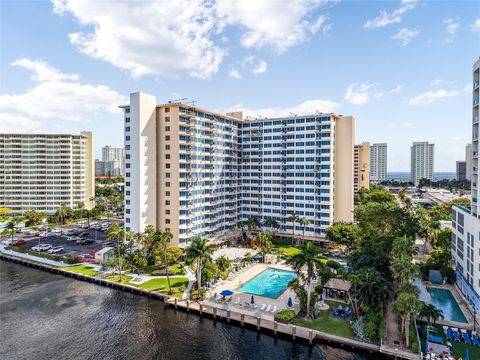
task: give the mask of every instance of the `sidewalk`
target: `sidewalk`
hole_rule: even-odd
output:
[[[56,261],[41,257],[34,256],[29,254],[17,252],[15,251],[9,250],[8,251],[4,245],[0,245],[0,252],[4,253],[4,254],[19,258],[21,258],[33,261],[51,266],[58,267],[67,267],[72,265],[62,262]]]

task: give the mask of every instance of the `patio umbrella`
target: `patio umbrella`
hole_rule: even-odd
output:
[[[318,300],[323,301],[323,293],[320,294],[320,299]]]
[[[233,295],[234,292],[230,290],[222,290],[224,291],[220,292],[220,295],[223,296],[229,296]]]
[[[465,360],[469,360],[470,359],[469,356],[469,350],[467,347],[466,351]]]
[[[254,297],[252,294],[250,303],[253,304],[255,303],[254,298]]]
[[[235,269],[236,272],[238,272],[238,264],[236,264]]]
[[[208,290],[211,286],[209,281],[207,281],[206,283],[206,287]]]
[[[291,308],[292,306],[293,308],[293,304],[292,299],[290,296],[287,303],[287,306]]]
[[[214,284],[217,284],[218,283],[218,279],[216,275],[214,278]]]

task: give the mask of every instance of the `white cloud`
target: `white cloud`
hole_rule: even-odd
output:
[[[51,66],[47,63],[43,61],[33,61],[29,59],[25,58],[20,58],[10,64],[13,66],[18,66],[32,71],[31,80],[40,82],[45,81],[70,80],[78,80],[79,76],[76,74],[65,74],[61,72],[57,69]]]
[[[255,74],[261,74],[266,72],[268,66],[266,62],[262,60],[253,68],[252,73]]]
[[[82,84],[77,82],[71,82],[54,79],[57,76],[49,77],[56,80],[49,80],[48,75],[45,80],[35,85],[34,87],[27,90],[22,94],[4,94],[0,95],[0,110],[14,111],[19,113],[37,118],[53,118],[76,121],[85,120],[90,116],[97,114],[102,111],[115,112],[120,112],[118,106],[128,101],[126,97],[111,89],[107,86],[101,85]],[[31,68],[38,80],[41,78],[35,67]],[[30,64],[34,64],[38,62],[25,59]],[[48,69],[48,64],[45,64]]]
[[[370,99],[370,94],[369,89],[376,84],[360,84],[354,83],[348,87],[346,91],[345,98],[350,104],[355,105],[363,105],[368,103]]]
[[[232,108],[228,109],[228,111],[243,111],[246,115],[254,117],[276,117],[289,116],[290,114],[301,115],[311,114],[316,112],[329,113],[335,112],[339,108],[340,104],[329,100],[317,99],[312,100],[307,100],[299,104],[289,107],[279,107],[256,109],[251,109],[241,105],[237,105]]]
[[[408,1],[402,1],[403,6],[397,9],[390,13],[384,10],[381,11],[379,16],[371,20],[366,21],[363,27],[366,28],[378,28],[386,26],[392,24],[401,22],[402,17],[407,11],[411,10],[416,7],[417,1],[413,0]]]
[[[389,94],[394,94],[398,93],[402,90],[403,86],[403,85],[400,84],[393,88],[388,91]]]
[[[480,32],[480,18],[477,18],[471,26],[472,32]]]
[[[229,77],[237,79],[241,79],[242,76],[241,75],[238,70],[234,69],[231,69],[228,75]]]
[[[473,86],[472,83],[468,83],[463,87],[463,91],[466,92],[471,92],[473,90]]]
[[[246,69],[245,68],[250,65],[254,62],[255,56],[251,55],[249,55],[244,58],[241,63],[242,68]]]
[[[54,11],[59,14],[71,13],[81,25],[93,27],[92,31],[69,34],[70,42],[78,47],[81,52],[91,57],[109,62],[116,67],[129,71],[133,77],[139,77],[143,75],[178,76],[186,73],[196,78],[207,78],[218,71],[219,65],[226,52],[213,43],[212,36],[216,34],[216,26],[215,9],[201,0],[180,0],[164,2],[153,2],[149,1],[133,2],[124,1],[120,2],[88,0],[53,0]]]
[[[402,46],[406,46],[407,45],[416,37],[420,34],[421,30],[417,28],[418,29],[412,29],[402,28],[391,38],[399,40],[401,42]]]
[[[382,91],[377,91],[379,92],[376,92],[372,95],[376,98],[380,98],[384,96],[384,92]]]
[[[326,25],[327,18],[323,15],[313,17],[313,11],[323,4],[329,2],[324,0],[291,0],[287,1],[269,0],[245,0],[241,1],[231,0],[217,0],[216,6],[218,15],[223,25],[238,25],[245,29],[241,39],[242,45],[246,47],[255,47],[260,48],[268,45],[274,47],[279,54],[290,47],[307,40],[312,35]]]
[[[451,43],[454,39],[456,34],[460,27],[460,20],[457,18],[451,18],[443,20],[446,27],[447,37],[446,41]]]
[[[41,124],[39,121],[33,120],[27,117],[16,114],[8,113],[0,113],[0,133],[30,133],[37,132],[41,128]]]
[[[444,99],[457,96],[459,92],[455,90],[439,89],[435,91],[427,91],[409,99],[409,105],[428,105],[438,101]]]

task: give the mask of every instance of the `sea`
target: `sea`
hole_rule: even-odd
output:
[[[409,172],[387,172],[387,177],[389,180],[404,181],[410,181],[411,176]],[[456,178],[456,173],[454,172],[434,172],[433,175],[433,180],[436,181],[443,180],[445,179],[452,180]]]

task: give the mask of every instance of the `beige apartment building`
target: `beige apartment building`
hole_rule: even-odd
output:
[[[354,150],[354,191],[356,192],[362,188],[369,189],[370,181],[370,170],[371,166],[370,161],[370,157],[371,151],[369,142],[364,142],[361,144],[355,145]]]
[[[261,222],[270,217],[280,224],[277,234],[291,236],[293,225],[288,218],[293,213],[308,219],[309,224],[305,229],[306,238],[322,241],[325,229],[335,220],[351,221],[353,217],[353,181],[354,121],[353,117],[324,114],[263,119],[246,118],[242,113],[219,114],[182,102],[157,104],[154,96],[141,93],[131,93],[129,105],[123,106],[125,122],[125,230],[142,232],[148,224],[161,229],[170,229],[173,235],[173,244],[184,246],[196,236],[205,237],[215,243],[242,237],[242,224],[251,217],[255,217]],[[297,223],[296,234],[300,235],[303,231]]]
[[[21,214],[28,210],[42,211],[52,215],[62,203],[74,208],[80,201],[84,203],[86,208],[92,208],[91,198],[95,195],[94,172],[94,141],[92,132],[83,132],[79,135],[65,134],[0,134],[0,207],[10,208],[14,214]]]

